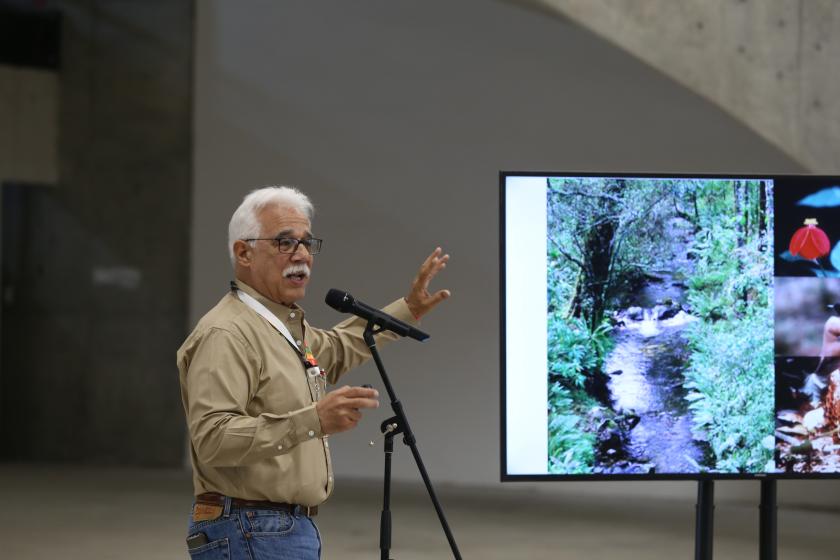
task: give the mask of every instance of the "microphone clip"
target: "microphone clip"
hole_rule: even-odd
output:
[[[383,421],[380,426],[381,435],[379,436],[385,439],[387,444],[389,444],[391,439],[398,434],[403,433],[403,429],[400,425],[399,420],[397,416],[394,416]],[[372,440],[368,443],[371,447],[375,446],[376,440]]]

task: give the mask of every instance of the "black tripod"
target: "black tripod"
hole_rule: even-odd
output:
[[[461,556],[441,506],[437,498],[417,447],[414,435],[410,427],[401,402],[397,398],[377,350],[373,336],[382,330],[374,330],[374,323],[370,320],[364,332],[364,339],[374,359],[389,397],[394,416],[382,422],[381,428],[385,441],[385,461],[383,507],[380,525],[380,540],[381,560],[390,560],[389,555],[391,544],[391,515],[390,506],[391,462],[393,451],[393,439],[397,434],[404,433],[403,442],[410,448],[428,493],[432,501],[452,552],[456,560],[461,560]]]

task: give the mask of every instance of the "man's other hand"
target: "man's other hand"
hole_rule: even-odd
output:
[[[451,295],[450,291],[445,289],[439,290],[433,294],[428,291],[429,283],[439,271],[446,267],[449,258],[449,254],[443,254],[442,248],[438,247],[430,254],[422,264],[417,275],[413,280],[409,294],[405,298],[409,308],[414,317],[419,319],[442,301]]]
[[[349,430],[355,427],[361,418],[361,408],[379,408],[378,393],[375,389],[360,387],[345,386],[325,394],[324,398],[317,402],[316,407],[323,433],[328,435]]]

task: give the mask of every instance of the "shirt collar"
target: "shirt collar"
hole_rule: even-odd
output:
[[[303,311],[298,305],[294,303],[290,306],[275,302],[267,298],[258,292],[253,288],[239,279],[235,280],[236,287],[254,298],[263,305],[277,317],[285,322],[291,312],[295,310],[301,318],[303,315]]]

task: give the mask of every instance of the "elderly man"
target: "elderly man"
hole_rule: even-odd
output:
[[[203,317],[177,353],[181,390],[190,435],[195,497],[187,541],[191,558],[243,560],[320,558],[320,536],[311,518],[333,490],[333,478],[327,436],[353,428],[361,418],[361,409],[378,407],[378,393],[370,388],[345,386],[327,393],[325,383],[336,383],[343,373],[371,357],[362,337],[366,322],[354,317],[326,331],[309,326],[297,302],[304,298],[314,259],[323,242],[311,233],[312,204],[304,194],[290,187],[266,187],[250,193],[234,213],[229,226],[229,249],[236,280],[228,294]],[[406,296],[384,308],[386,312],[412,325],[450,294],[447,290],[428,292],[429,281],[446,265],[448,257],[438,248],[424,261]],[[376,335],[379,341],[395,338],[385,331]]]

